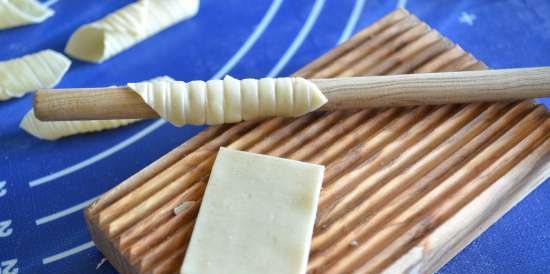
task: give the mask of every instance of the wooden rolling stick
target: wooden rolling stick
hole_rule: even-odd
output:
[[[320,109],[324,110],[347,109],[360,108],[465,103],[488,101],[507,101],[550,96],[550,67],[530,68],[455,72],[359,77],[324,79],[312,79],[306,82],[313,83],[328,100]],[[129,87],[111,87],[107,88],[91,88],[38,90],[34,103],[34,110],[37,118],[44,121],[67,120],[90,120],[159,117],[159,112],[146,103],[141,96]],[[196,118],[195,124],[200,123],[200,118]]]

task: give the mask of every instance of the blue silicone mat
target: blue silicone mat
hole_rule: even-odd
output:
[[[252,77],[288,75],[397,7],[405,5],[409,10],[493,68],[500,68],[550,65],[550,0],[465,1],[445,0],[434,1],[330,0],[269,0],[259,1],[229,0],[221,1],[203,0],[197,16],[162,32],[100,65],[94,65],[73,60],[72,67],[57,87],[85,87],[115,85],[164,75],[183,80],[218,78],[228,73],[236,77]],[[91,243],[82,214],[82,209],[98,196],[200,131],[202,127],[175,128],[158,120],[141,122],[115,130],[76,136],[53,142],[37,140],[18,128],[19,121],[31,106],[31,95],[0,103],[0,274],[33,273],[117,273]],[[550,273],[550,184],[546,182],[477,239],[442,269],[439,273]],[[41,24],[0,31],[0,61],[49,48],[62,51],[69,36],[81,24],[97,19],[131,2],[126,0],[96,1],[59,0],[51,2],[56,15]]]

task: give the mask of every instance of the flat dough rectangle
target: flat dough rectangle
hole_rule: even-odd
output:
[[[186,255],[181,270],[182,274],[291,274],[305,273],[320,189],[322,185],[324,166],[269,156],[221,148],[214,164]]]

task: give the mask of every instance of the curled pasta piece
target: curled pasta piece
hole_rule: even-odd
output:
[[[39,2],[35,0],[0,0],[0,29],[5,29],[14,27],[42,22],[54,14],[54,11]]]
[[[86,61],[100,63],[108,59],[124,50],[164,29],[173,25],[196,14],[199,6],[199,0],[142,0],[128,5],[116,11],[97,21],[81,26],[70,38],[65,48],[65,52],[74,58]]]
[[[49,121],[47,122],[38,120],[35,115],[33,110],[31,109],[24,117],[20,123],[20,127],[28,133],[40,139],[49,140],[55,140],[60,138],[77,134],[101,131],[108,129],[112,129],[127,125],[141,120],[139,119],[126,119],[104,120],[74,121]],[[151,82],[160,81],[166,82],[173,81],[173,79],[167,76],[162,76],[150,80]]]
[[[37,53],[26,55],[20,58],[9,60],[4,62],[0,62],[0,101],[6,100],[15,97],[21,97],[26,93],[41,88],[49,88],[54,86],[59,82],[70,66],[71,61],[63,55],[52,50],[44,50]]]
[[[197,81],[186,82],[178,81],[168,82],[164,81],[133,83],[129,83],[128,87],[140,95],[144,101],[162,117],[178,127],[187,124],[199,125],[203,124],[214,125],[239,122],[245,120],[274,116],[293,117],[299,116],[316,109],[328,101],[314,83],[302,78],[271,78],[238,80],[227,75],[223,80]]]
[[[128,119],[106,120],[75,121],[62,121],[44,122],[37,119],[32,108],[24,117],[19,126],[28,133],[40,139],[49,140],[55,140],[64,137],[77,134],[92,132],[121,127],[131,123],[139,121],[139,119]]]

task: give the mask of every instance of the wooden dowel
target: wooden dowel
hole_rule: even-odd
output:
[[[88,88],[66,89],[50,89],[38,90],[34,99],[34,107],[35,116],[39,119],[45,121],[82,120],[130,119],[147,118],[158,117],[158,114],[143,101],[140,96],[127,87],[110,87],[106,88]]]
[[[329,100],[321,110],[350,109],[356,109],[372,107],[381,107],[452,104],[459,103],[507,101],[550,96],[550,67],[533,68],[435,73],[398,75],[320,79],[312,79]],[[141,98],[127,87],[44,90],[37,91],[34,105],[35,115],[41,120],[85,120],[159,117],[154,110],[144,103]]]
[[[534,68],[454,72],[361,77],[325,79],[319,79],[313,80],[328,99],[328,103],[322,108],[328,110],[373,107],[426,105],[435,105],[459,103],[506,101],[550,96],[550,67]]]

